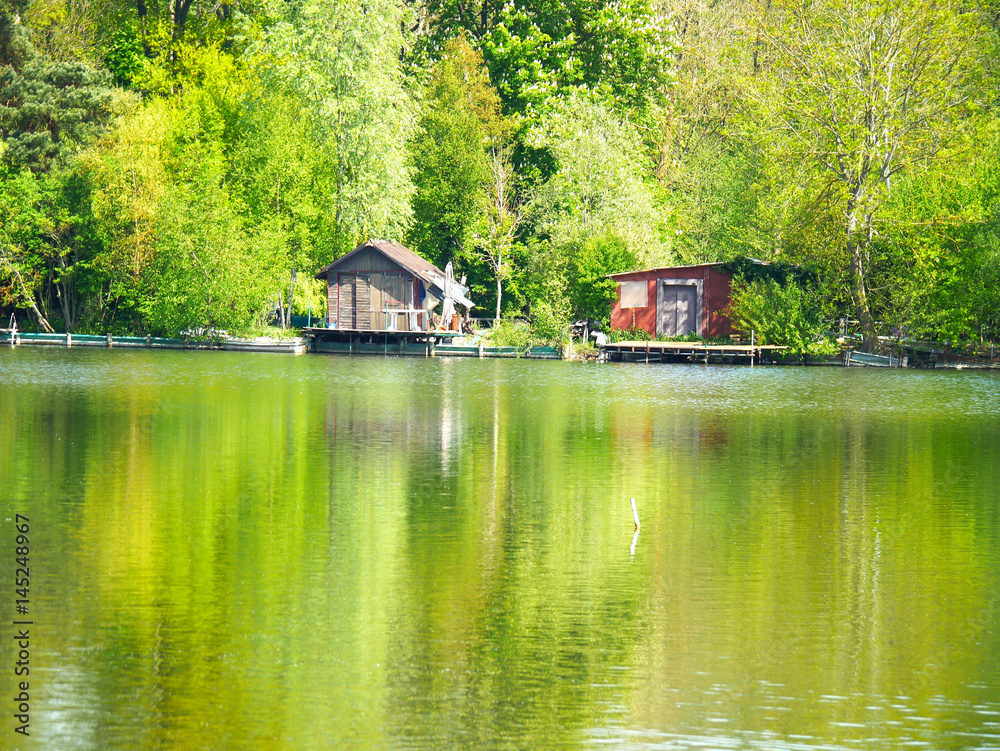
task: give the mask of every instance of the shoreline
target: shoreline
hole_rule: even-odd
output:
[[[287,354],[377,355],[481,358],[537,359],[585,362],[608,362],[607,355],[599,350],[567,351],[563,347],[541,346],[522,349],[515,347],[490,347],[460,344],[437,344],[428,355],[424,346],[398,348],[385,346],[378,342],[355,343],[353,347],[317,347],[311,337],[303,336],[278,339],[269,337],[216,339],[212,340],[153,337],[43,333],[0,330],[0,347],[24,346],[191,350],[207,350]],[[895,358],[864,356],[863,360],[854,354],[851,359],[841,356],[791,361],[777,358],[759,361],[754,364],[791,367],[840,367],[909,370],[923,369],[988,371],[1000,369],[1000,363],[962,362],[952,354],[953,361],[909,363],[904,358],[901,364]],[[742,358],[721,356],[706,363],[707,351],[683,352],[691,358],[674,357],[650,359],[648,364],[739,364],[749,366],[749,362],[739,362]],[[645,363],[647,354],[643,345],[642,350],[616,360],[620,362]]]

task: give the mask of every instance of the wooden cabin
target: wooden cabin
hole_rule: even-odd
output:
[[[355,331],[422,331],[430,328],[429,316],[423,307],[432,285],[439,285],[445,273],[412,251],[399,244],[383,240],[369,240],[323,268],[315,277],[327,279],[328,295],[328,328]]]
[[[694,333],[699,336],[726,336],[735,332],[725,312],[730,302],[732,274],[723,271],[721,262],[688,266],[677,266],[618,273],[609,275],[618,285],[618,293],[611,312],[611,328],[624,330],[634,328],[642,329],[652,336],[674,337]]]

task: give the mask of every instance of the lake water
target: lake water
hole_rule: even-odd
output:
[[[30,739],[15,734],[14,625],[0,630],[1,747],[49,749],[1000,749],[1000,377],[995,373],[593,364],[539,361],[302,356],[21,347],[0,351],[0,570],[7,584],[0,623],[30,617]],[[15,513],[30,518],[30,612],[14,613]],[[635,498],[642,527],[636,537],[629,498]]]

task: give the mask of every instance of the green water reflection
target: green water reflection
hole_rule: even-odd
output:
[[[23,348],[0,351],[0,510],[32,519],[32,738],[21,749],[284,749],[869,748],[1000,749],[1000,379],[991,374],[619,365],[487,360],[297,357],[198,352],[99,351]],[[0,691],[13,692],[11,639],[0,639]],[[4,573],[14,557],[11,521],[0,537]],[[643,523],[634,547],[630,497],[636,498]]]

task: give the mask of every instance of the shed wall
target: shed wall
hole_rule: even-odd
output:
[[[720,272],[714,264],[688,267],[671,267],[618,274],[614,278],[615,282],[632,281],[644,281],[647,285],[647,305],[639,308],[621,308],[620,289],[612,308],[611,329],[628,329],[634,327],[644,330],[652,336],[657,336],[657,287],[659,279],[680,280],[702,280],[701,329],[702,336],[726,336],[735,332],[731,323],[723,311],[729,306],[731,291],[731,275]]]

